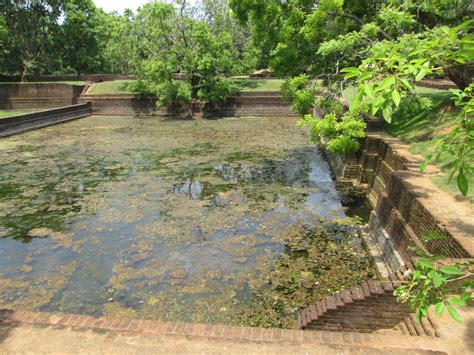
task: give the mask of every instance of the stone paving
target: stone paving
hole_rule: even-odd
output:
[[[15,352],[108,353],[277,353],[360,354],[426,354],[467,353],[456,342],[424,337],[405,337],[397,335],[367,334],[343,332],[306,331],[236,327],[217,325],[197,324],[139,320],[120,318],[95,318],[87,316],[53,313],[1,310],[0,315],[0,352]]]

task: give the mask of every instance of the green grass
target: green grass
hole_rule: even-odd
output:
[[[93,84],[87,93],[96,95],[111,94],[130,94],[128,87],[132,80],[117,80],[113,81],[106,81],[98,83]]]
[[[238,88],[240,92],[254,92],[269,91],[276,92],[280,91],[282,85],[285,81],[285,79],[254,79],[237,78],[233,79],[234,83]]]
[[[458,199],[467,201],[474,205],[474,194],[471,192],[474,187],[474,175],[466,175],[469,184],[470,190],[466,197],[462,196],[458,189],[455,176],[450,182],[449,179],[449,171],[450,173],[449,165],[452,161],[451,155],[441,154],[440,159],[436,164],[443,173],[432,177],[433,182],[442,190],[455,195]],[[415,154],[419,154],[425,157],[434,152],[434,141],[432,140],[424,141],[410,144],[410,151]]]
[[[386,129],[389,133],[398,137],[407,143],[411,143],[433,139],[441,134],[443,130],[456,124],[457,111],[451,106],[450,95],[448,91],[420,88],[417,90],[422,97],[426,97],[431,99],[434,107],[430,110],[401,120],[395,120],[391,125],[387,125]]]
[[[431,96],[431,95],[435,96],[440,95],[446,97],[450,93],[446,90],[435,89],[433,88],[420,87],[416,86],[416,92],[423,95]],[[351,101],[354,96],[355,92],[355,88],[351,86],[349,86],[343,91],[343,95],[346,100]]]
[[[432,109],[404,120],[399,120],[390,125],[385,126],[386,131],[391,134],[410,144],[410,151],[415,154],[419,154],[426,157],[434,152],[436,143],[444,134],[448,133],[451,128],[456,125],[457,121],[456,117],[458,112],[451,104],[449,91],[426,88],[418,88],[417,91],[424,97],[428,97],[433,101],[434,105]],[[474,194],[470,192],[467,197],[463,197],[458,190],[455,179],[449,180],[448,176],[450,171],[449,165],[452,161],[452,157],[446,154],[442,154],[436,164],[443,173],[432,178],[433,182],[441,189],[454,195],[458,198],[464,200],[474,203]],[[472,191],[474,184],[474,175],[467,175],[468,181]]]
[[[269,91],[276,92],[280,91],[281,85],[286,81],[283,79],[251,79],[243,77],[237,77],[232,79],[240,92],[254,92]],[[111,94],[129,94],[128,86],[132,82],[129,80],[118,80],[114,81],[110,81],[93,84],[91,88],[89,89],[88,94],[96,95]]]
[[[0,110],[0,119],[5,118],[16,116],[24,114],[29,113],[40,111],[41,110]]]

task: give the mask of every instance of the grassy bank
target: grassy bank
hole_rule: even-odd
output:
[[[239,78],[232,78],[239,92],[248,92],[271,91],[275,92],[280,91],[280,86],[284,83],[285,79],[261,79]],[[111,94],[129,94],[131,93],[128,88],[132,81],[128,80],[117,80],[115,81],[110,81],[93,84],[91,88],[89,89],[88,94],[98,95]]]
[[[39,111],[40,110],[0,110],[0,119],[5,118],[16,116],[24,114],[31,113]]]
[[[394,121],[394,123],[385,127],[386,131],[391,134],[410,144],[410,150],[412,153],[419,154],[426,157],[434,152],[441,137],[447,134],[456,126],[457,122],[456,117],[458,112],[452,104],[449,91],[426,88],[417,88],[422,97],[431,99],[433,103],[432,107],[414,115],[407,115]],[[441,154],[440,161],[435,163],[443,173],[432,178],[435,184],[443,190],[451,193],[460,199],[474,203],[474,195],[471,191],[467,197],[463,197],[458,190],[455,179],[449,182],[448,174],[450,170],[449,167],[452,159],[449,155]],[[474,187],[474,176],[468,176],[469,185]]]

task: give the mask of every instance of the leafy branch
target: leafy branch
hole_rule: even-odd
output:
[[[441,316],[447,310],[449,314],[456,322],[461,323],[461,318],[457,308],[466,306],[471,299],[471,294],[474,287],[474,281],[473,274],[470,270],[474,263],[470,262],[464,263],[456,263],[453,265],[441,265],[438,261],[441,257],[424,255],[415,261],[415,270],[408,281],[404,281],[402,285],[395,289],[394,294],[398,300],[407,304],[416,311],[416,317],[418,321],[427,316],[429,307],[434,305],[436,315]],[[425,237],[425,241],[445,238],[445,236],[439,235],[435,232],[431,232]]]

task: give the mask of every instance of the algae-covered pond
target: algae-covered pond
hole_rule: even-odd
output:
[[[285,251],[282,233],[295,224],[317,225],[321,219],[343,216],[341,204],[327,165],[317,148],[310,144],[307,135],[296,127],[294,118],[249,118],[194,121],[94,116],[0,140],[0,306],[37,310],[186,321],[235,323],[239,307],[249,307],[249,282],[257,277],[262,264],[280,258]]]

